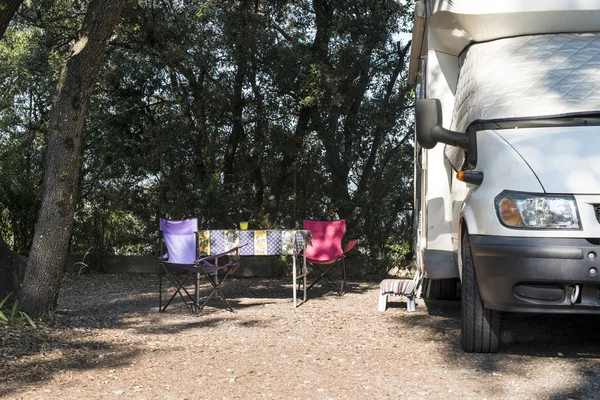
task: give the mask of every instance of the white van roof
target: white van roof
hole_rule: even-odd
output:
[[[426,6],[429,14],[428,29],[429,48],[458,56],[471,42],[483,42],[508,37],[547,33],[582,32],[594,32],[600,30],[598,23],[600,19],[600,0],[495,0],[426,0]]]

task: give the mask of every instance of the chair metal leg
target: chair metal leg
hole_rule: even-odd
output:
[[[303,252],[303,259],[302,263],[303,263],[302,269],[303,281],[303,301],[307,301],[307,274],[308,274],[306,262],[306,254],[307,253]]]
[[[159,268],[158,274],[159,276],[159,304],[158,311],[161,312],[162,308],[162,271],[161,267],[160,265]]]
[[[326,276],[327,272],[332,268],[330,267],[324,272],[323,276],[323,280],[325,280],[333,291],[337,293],[340,296],[344,295],[343,294],[340,289],[343,289],[343,281],[341,286],[339,291],[337,285],[335,281],[327,275]]]
[[[299,288],[299,283],[298,285],[298,289],[296,289],[297,279],[297,259],[296,254],[292,256],[293,267],[292,271],[293,277],[293,292],[292,294],[293,298],[292,302],[293,308],[297,308],[297,292]]]
[[[195,306],[194,300],[190,293],[189,293],[185,287],[186,283],[192,274],[194,272],[190,271],[190,272],[186,274],[184,278],[180,282],[175,275],[171,274],[172,279],[176,282],[177,288],[169,300],[164,309],[172,302],[176,295],[179,295],[186,306],[193,312],[193,306],[190,305],[181,292],[183,289],[183,291]]]
[[[231,312],[235,312],[235,311],[232,307],[227,299],[222,292],[220,288],[221,283],[226,279],[227,274],[224,274],[216,284],[214,290],[215,296],[215,300],[218,296],[219,297],[225,302],[228,308]]]
[[[311,289],[315,284],[319,282],[322,278],[320,275],[317,279],[316,279],[308,286],[307,291]],[[317,267],[315,268],[319,270],[319,268]]]
[[[219,296],[226,304],[229,311],[234,312],[235,311],[220,289],[220,286],[225,280],[230,273],[225,273],[217,280],[210,274],[205,274],[213,289],[212,291],[203,302],[200,306],[197,302],[198,308],[198,313],[202,312],[203,308],[207,305],[208,302],[214,295],[216,300]]]
[[[199,304],[199,285],[200,273],[196,273],[195,282],[195,295],[194,299],[196,306]]]
[[[212,298],[215,293],[215,292],[214,288],[213,290],[206,298],[203,302],[202,305],[198,305],[198,309],[197,313],[201,313],[204,308],[207,304],[210,299]]]
[[[345,294],[346,290],[347,283],[346,276],[346,271],[345,258],[343,258],[342,260],[342,264],[343,272],[342,270],[343,276],[343,280],[341,284],[340,296],[342,296]]]
[[[330,264],[328,268],[323,270],[316,264],[312,264],[321,274],[308,286],[307,291],[311,289],[315,284],[322,280],[324,280],[331,288],[336,293],[341,296],[344,294],[345,278],[345,270],[344,273],[344,280],[339,291],[336,283],[326,274],[333,268],[334,264]]]
[[[302,287],[303,293],[303,301],[305,302],[307,299],[307,275],[306,260],[304,255],[301,261],[296,259],[297,256],[294,256],[294,272],[299,265],[299,273],[296,273],[293,278],[294,281],[293,286],[294,291],[293,296],[293,303],[294,309],[297,305],[297,293]]]
[[[164,306],[162,308],[162,278],[159,284],[161,291],[159,302],[160,307],[159,310],[160,312],[164,312],[176,296],[179,295],[186,306],[193,314],[194,308],[198,306],[197,302],[194,302],[194,299],[184,286],[194,271],[191,271],[186,274],[183,280],[180,281],[174,274],[168,271],[166,267],[162,265],[165,271],[167,276],[172,282],[176,288],[173,294]],[[190,301],[191,302],[186,301],[186,298],[183,296],[182,291],[186,294]],[[191,303],[192,305],[188,304]]]

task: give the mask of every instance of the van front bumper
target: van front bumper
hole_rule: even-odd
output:
[[[567,313],[600,314],[600,239],[564,238],[532,238],[471,235],[470,239],[473,258],[480,293],[486,307],[490,309],[513,312],[544,313]]]

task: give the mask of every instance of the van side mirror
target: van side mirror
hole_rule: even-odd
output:
[[[430,98],[432,99],[418,99],[415,106],[416,138],[421,147],[427,149],[431,149],[439,142],[465,149],[468,148],[466,133],[462,133],[449,130],[442,127],[442,111],[440,99]]]

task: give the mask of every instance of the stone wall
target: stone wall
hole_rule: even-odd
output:
[[[158,257],[154,256],[116,256],[112,255],[106,256],[102,263],[98,263],[96,260],[89,256],[85,258],[81,255],[71,254],[68,258],[65,267],[65,271],[73,273],[84,272],[91,270],[101,270],[108,273],[157,273],[159,265]],[[235,276],[246,277],[271,277],[276,278],[291,275],[292,267],[292,257],[255,257],[247,256],[241,258],[241,266],[235,274]],[[360,276],[364,275],[364,266],[356,260],[348,259],[346,261],[348,276]],[[95,268],[99,264],[104,266],[101,268]],[[227,262],[224,258],[223,262]]]

